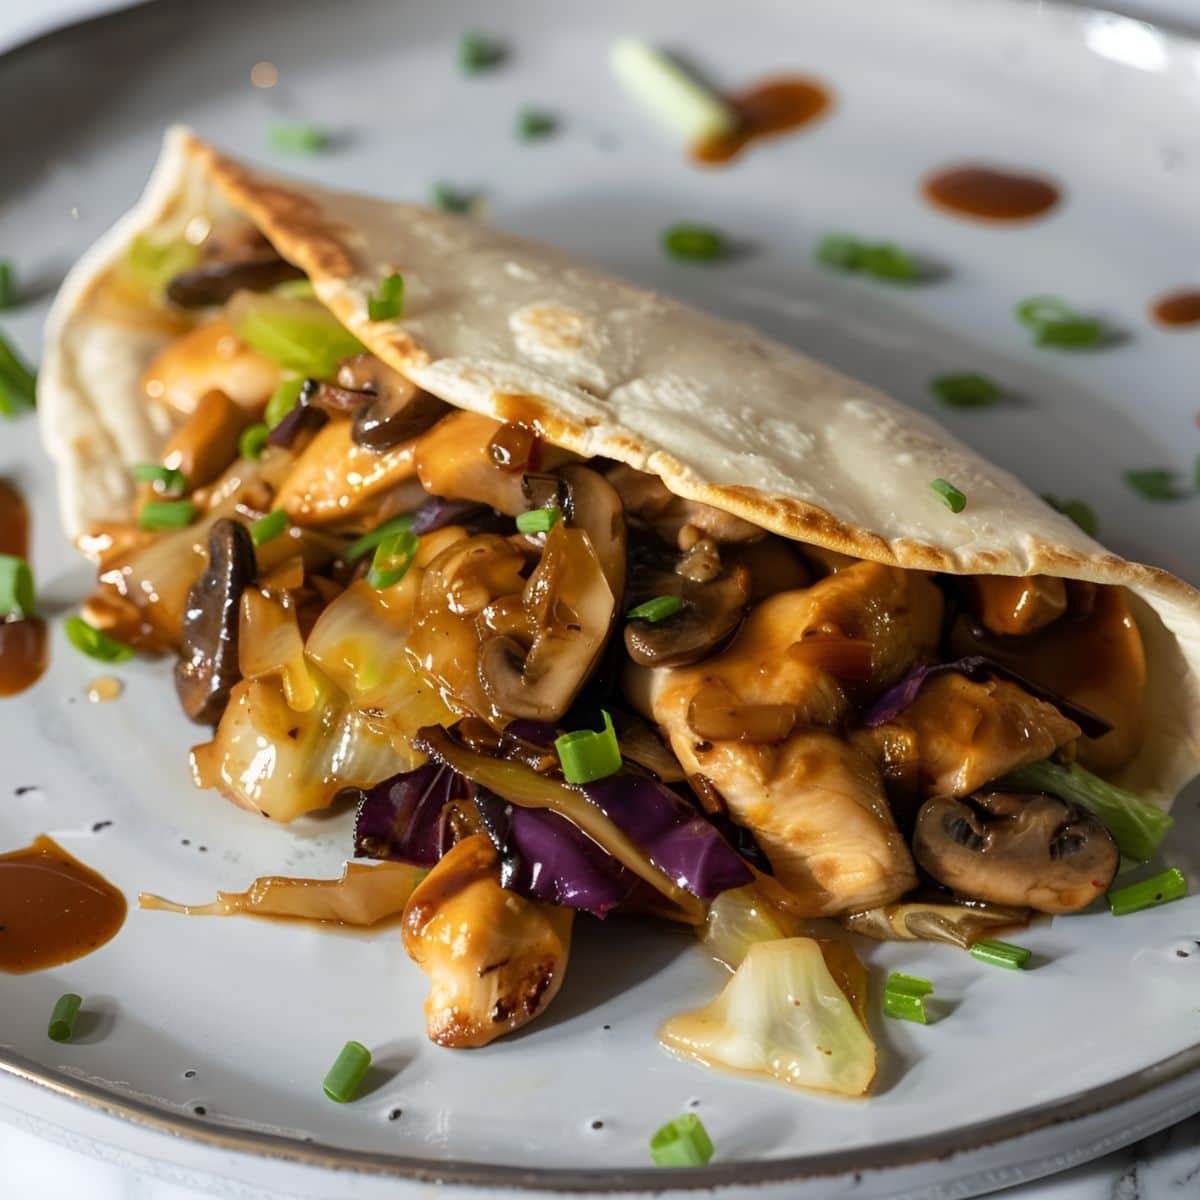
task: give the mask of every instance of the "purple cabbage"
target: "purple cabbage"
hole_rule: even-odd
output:
[[[903,679],[883,694],[863,716],[862,723],[868,727],[875,727],[893,720],[913,703],[926,680],[934,675],[949,671],[960,673],[976,683],[995,677],[1016,684],[1036,698],[1054,706],[1065,716],[1076,723],[1087,737],[1099,737],[1111,730],[1112,725],[1093,711],[1075,703],[1058,693],[1035,683],[1019,673],[986,656],[968,656],[948,663],[914,667]]]
[[[320,409],[313,406],[312,402],[319,386],[316,380],[306,380],[293,407],[270,431],[267,438],[268,444],[285,448],[290,448],[299,434],[304,430],[318,431],[328,420],[328,415]]]
[[[415,510],[411,528],[413,533],[419,535],[434,531],[452,524],[461,524],[466,520],[489,511],[485,505],[470,501],[452,500],[432,495]]]
[[[434,865],[450,847],[451,840],[446,818],[446,806],[449,801],[467,795],[462,778],[452,769],[436,762],[430,762],[414,770],[395,775],[360,793],[354,832],[355,856],[406,862],[425,867]]]

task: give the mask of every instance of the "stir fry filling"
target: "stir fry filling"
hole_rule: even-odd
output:
[[[99,582],[85,615],[106,632],[143,650],[177,654],[176,688],[186,716],[211,730],[192,753],[196,783],[279,822],[353,800],[357,854],[429,870],[378,908],[403,907],[403,943],[430,976],[429,1036],[447,1045],[479,1046],[542,1012],[563,979],[574,914],[645,913],[712,933],[712,914],[737,912],[738,961],[785,974],[822,954],[794,936],[804,918],[832,917],[870,938],[930,938],[964,946],[1037,912],[1066,913],[1088,906],[1112,881],[1121,856],[1106,819],[1081,801],[1092,782],[1135,814],[1142,801],[1103,782],[1140,751],[1147,675],[1141,640],[1123,590],[1054,578],[955,577],[899,568],[786,539],[713,507],[673,495],[658,478],[609,460],[584,460],[545,442],[536,426],[454,410],[370,354],[312,297],[305,281],[257,235],[217,229],[192,266],[164,282],[161,302],[183,329],[145,371],[144,398],[175,425],[156,472],[144,471],[134,520],[90,529],[81,544],[98,564]],[[1041,763],[1072,767],[1070,796],[1020,785],[1007,777]],[[747,949],[772,938],[797,948],[791,965]],[[321,919],[339,907],[322,891]],[[720,1004],[742,1004],[740,983]]]

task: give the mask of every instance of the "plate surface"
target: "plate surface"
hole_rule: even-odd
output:
[[[488,221],[563,245],[638,281],[747,322],[927,410],[929,378],[974,369],[1001,380],[1014,398],[995,410],[938,413],[955,432],[1040,490],[1088,500],[1111,547],[1198,580],[1199,500],[1151,504],[1122,483],[1125,468],[1171,467],[1188,487],[1200,438],[1195,423],[1200,334],[1160,331],[1145,315],[1156,295],[1200,279],[1195,220],[1200,194],[1200,45],[1109,14],[996,1],[701,4],[692,0],[417,4],[216,1],[201,6],[165,2],[63,33],[0,62],[0,111],[21,116],[7,123],[0,247],[38,296],[2,325],[33,356],[48,294],[66,266],[137,197],[166,123],[182,119],[233,153],[317,180],[417,200],[439,179],[486,195]],[[969,1193],[1048,1169],[1052,1157],[1095,1153],[1200,1107],[1200,896],[1122,921],[1101,912],[1037,923],[1022,940],[1037,952],[1039,969],[1015,976],[938,946],[863,945],[875,993],[896,967],[935,980],[942,1018],[928,1028],[874,1021],[883,1061],[874,1099],[850,1104],[707,1073],[666,1056],[654,1039],[663,1017],[708,998],[726,977],[685,937],[620,921],[581,924],[565,986],[545,1018],[521,1034],[469,1055],[438,1050],[423,1039],[424,978],[406,958],[395,930],[347,937],[255,921],[188,920],[133,910],[120,936],[93,956],[44,974],[0,977],[0,1064],[113,1099],[210,1137],[271,1135],[274,1154],[364,1153],[378,1169],[424,1159],[428,1172],[466,1181],[493,1163],[543,1173],[504,1181],[568,1187],[567,1171],[645,1168],[649,1132],[693,1104],[718,1144],[721,1183],[800,1179],[816,1168],[853,1188],[853,1170],[964,1152],[927,1169]],[[48,832],[134,897],[142,889],[197,902],[266,873],[336,874],[350,840],[345,817],[274,827],[190,787],[185,756],[196,731],[177,713],[166,664],[120,667],[127,688],[118,703],[90,705],[83,694],[98,670],[55,633],[51,670],[31,693],[0,706],[0,849]],[[618,95],[606,68],[610,41],[631,31],[680,49],[726,86],[785,70],[821,78],[837,98],[828,117],[795,136],[763,144],[727,170],[699,171]],[[1066,201],[1044,220],[1007,229],[959,221],[928,208],[917,187],[928,169],[973,158],[1037,170],[1060,180]],[[64,613],[86,593],[90,575],[58,535],[50,474],[30,421],[0,426],[0,473],[16,478],[36,505],[35,562],[48,610]],[[907,289],[822,274],[810,264],[816,240],[835,229],[908,245],[944,269],[935,281]],[[1105,318],[1124,338],[1102,351],[1070,355],[1034,349],[1011,313],[1019,299],[1049,291]],[[719,267],[673,263],[659,252],[659,232],[681,219],[720,225],[743,249]],[[341,1108],[324,1100],[319,1083],[338,1048],[351,1036],[373,1047],[378,1066],[361,1101]],[[266,130],[274,120],[317,120],[336,135],[327,155],[289,159],[270,153]],[[455,69],[456,38],[471,27],[505,38],[512,51],[502,70],[468,79]],[[76,1043],[60,1047],[44,1037],[52,1000],[67,989],[83,994],[96,1018]],[[1200,882],[1196,789],[1183,795],[1166,857]],[[532,145],[514,138],[515,113],[529,103],[559,114],[560,132]],[[1045,1147],[1009,1138],[1095,1088]],[[33,1111],[46,1099],[33,1087],[4,1085],[0,1102]],[[897,1192],[901,1175],[873,1171],[856,1194]],[[249,70],[262,59],[279,68],[274,88],[253,88]],[[83,1134],[83,1110],[59,1106],[47,1119]],[[164,1141],[148,1154],[184,1157]],[[664,1181],[624,1174],[631,1187]]]

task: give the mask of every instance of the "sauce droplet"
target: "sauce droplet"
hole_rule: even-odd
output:
[[[923,194],[934,205],[957,214],[990,221],[1013,221],[1026,220],[1040,215],[1055,206],[1060,197],[1059,188],[1044,178],[986,167],[969,165],[945,168],[928,175],[922,183]]]
[[[0,553],[23,558],[28,558],[28,513],[22,497],[7,481],[0,479]]]
[[[45,623],[36,617],[23,620],[4,621],[0,618],[0,697],[14,696],[33,685],[43,674],[47,661],[47,640]]]
[[[88,685],[87,698],[94,703],[101,703],[115,700],[122,694],[124,686],[121,681],[115,678],[106,676],[96,678]]]
[[[0,972],[20,974],[60,965],[85,956],[109,941],[119,931],[127,911],[123,895],[100,875],[65,851],[51,837],[37,836],[32,845],[0,856]]]
[[[815,120],[826,112],[832,101],[829,91],[815,81],[801,77],[783,76],[769,78],[727,98],[742,119],[739,127],[731,133],[711,138],[692,148],[693,161],[709,164],[726,162],[736,157],[753,141],[782,134],[799,128]]]
[[[1200,324],[1200,289],[1184,289],[1160,297],[1151,307],[1151,314],[1155,321],[1164,326],[1176,328]]]

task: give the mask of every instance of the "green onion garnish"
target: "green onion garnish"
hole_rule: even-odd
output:
[[[1051,296],[1037,296],[1021,302],[1015,310],[1017,320],[1033,330],[1035,345],[1065,348],[1088,348],[1096,346],[1103,340],[1103,326],[1098,320],[1079,314],[1059,298]]]
[[[75,1021],[82,1004],[82,999],[78,994],[66,993],[59,997],[54,1006],[48,1025],[48,1035],[50,1039],[59,1042],[68,1042],[72,1039]]]
[[[135,651],[129,646],[116,640],[78,616],[72,616],[65,621],[64,628],[67,638],[75,648],[89,657],[105,663],[116,663],[126,661],[133,657]]]
[[[439,181],[434,183],[431,189],[431,198],[434,205],[444,211],[459,213],[466,213],[470,211],[472,200],[470,195],[461,191],[444,181]]]
[[[269,127],[268,136],[271,146],[281,152],[295,154],[317,154],[327,149],[330,140],[328,132],[317,124],[301,122],[276,122]]]
[[[376,295],[368,298],[368,316],[371,321],[380,321],[397,318],[402,315],[404,302],[404,279],[402,275],[393,272],[381,281]]]
[[[1042,498],[1049,504],[1071,520],[1084,532],[1090,536],[1095,537],[1098,529],[1098,522],[1093,509],[1085,502],[1081,500],[1060,500],[1046,493]]]
[[[0,554],[0,620],[7,617],[22,620],[32,617],[36,610],[36,594],[32,572],[26,560],[20,557]]]
[[[1128,470],[1123,473],[1123,478],[1128,486],[1145,498],[1157,502],[1172,501],[1185,498],[1189,493],[1177,485],[1175,473],[1169,469],[1155,468]]]
[[[282,380],[272,394],[265,409],[264,418],[268,430],[273,429],[288,415],[295,406],[303,389],[305,381],[301,379]]]
[[[554,742],[566,782],[573,784],[585,784],[615,774],[622,766],[622,757],[610,714],[602,710],[604,729],[600,731],[578,730],[561,735]]]
[[[407,572],[416,555],[419,539],[410,529],[403,529],[388,536],[376,546],[372,562],[366,577],[369,586],[377,590],[383,590],[400,581]]]
[[[342,556],[346,562],[353,563],[373,550],[388,538],[397,533],[410,530],[413,520],[413,516],[406,514],[390,519],[351,543]]]
[[[846,271],[858,271],[862,266],[864,244],[858,239],[850,235],[840,234],[829,234],[822,238],[817,247],[815,258],[818,263],[836,269]]]
[[[342,359],[364,351],[363,345],[321,304],[309,301],[289,299],[268,293],[243,293],[230,302],[227,313],[238,337],[253,348],[301,378],[332,379]]]
[[[867,244],[862,248],[860,269],[865,273],[879,279],[901,282],[907,282],[917,279],[920,273],[917,263],[908,253],[892,243]]]
[[[528,107],[521,110],[518,114],[516,122],[516,129],[517,135],[521,140],[528,141],[537,140],[548,136],[555,132],[557,125],[557,120],[554,115],[543,110]]]
[[[182,471],[150,463],[135,465],[132,469],[133,477],[140,482],[152,484],[156,493],[169,497],[178,498],[187,491],[187,481]]]
[[[458,59],[461,70],[466,74],[477,74],[492,68],[501,63],[506,56],[506,48],[500,43],[479,32],[467,31],[460,38],[458,48]]]
[[[683,604],[679,596],[664,595],[655,597],[636,606],[626,612],[626,618],[632,620],[643,620],[653,623],[657,623],[670,617],[682,610]]]
[[[713,1143],[698,1116],[688,1113],[665,1124],[652,1136],[650,1143],[650,1151],[655,1165],[663,1167],[685,1167],[706,1165],[711,1159],[714,1152]]]
[[[976,408],[994,405],[1002,399],[1001,388],[991,380],[977,373],[963,373],[940,376],[931,381],[930,386],[936,397],[943,403],[951,407],[962,408]]]
[[[1172,868],[1143,881],[1113,891],[1107,894],[1113,916],[1127,915],[1179,899],[1187,895],[1188,889],[1186,880],[1179,868]]]
[[[946,506],[954,513],[961,513],[966,507],[967,499],[964,493],[945,479],[939,478],[932,481],[929,486],[932,492],[939,497]]]
[[[1132,793],[1107,782],[1074,763],[1066,766],[1046,761],[1019,767],[1003,777],[1003,783],[1031,791],[1044,791],[1079,804],[1100,819],[1109,830],[1122,854],[1141,863],[1151,858],[1173,824],[1173,817]]]
[[[262,545],[281,535],[289,527],[290,521],[287,513],[282,509],[276,509],[253,522],[249,527],[252,539],[256,546]]]
[[[982,940],[972,944],[969,950],[970,954],[979,961],[1012,970],[1019,970],[1025,967],[1033,953],[1027,948],[997,940]]]
[[[724,257],[727,252],[726,240],[721,232],[713,228],[685,223],[676,225],[665,231],[662,236],[663,248],[669,256],[683,261],[710,262]]]
[[[17,303],[17,292],[15,283],[14,272],[11,262],[7,260],[0,260],[0,310],[14,308]]]
[[[260,458],[266,446],[269,433],[269,426],[265,423],[259,423],[249,427],[243,431],[239,438],[239,456],[245,459],[254,460]]]
[[[324,1079],[323,1087],[327,1098],[338,1103],[347,1103],[354,1099],[371,1064],[371,1055],[369,1050],[359,1042],[350,1039],[344,1046]]]
[[[0,416],[11,418],[35,407],[36,377],[32,369],[23,362],[3,336],[0,336]]]
[[[562,518],[562,510],[558,507],[552,506],[527,511],[518,515],[515,520],[517,530],[523,533],[546,533]]]
[[[885,1015],[897,1019],[901,1019],[923,1024],[928,1024],[928,1019],[924,1005],[925,997],[933,993],[933,985],[927,980],[901,973],[890,973],[886,981],[884,993],[883,1010]]]
[[[148,501],[141,508],[138,515],[138,524],[140,529],[152,531],[183,528],[191,524],[196,515],[196,506],[191,500],[176,500],[172,501]]]
[[[674,60],[640,40],[628,38],[617,42],[611,51],[610,66],[619,84],[635,100],[651,112],[662,125],[690,144],[701,143],[731,133],[739,127],[741,120],[735,108],[722,97],[686,72]]]

